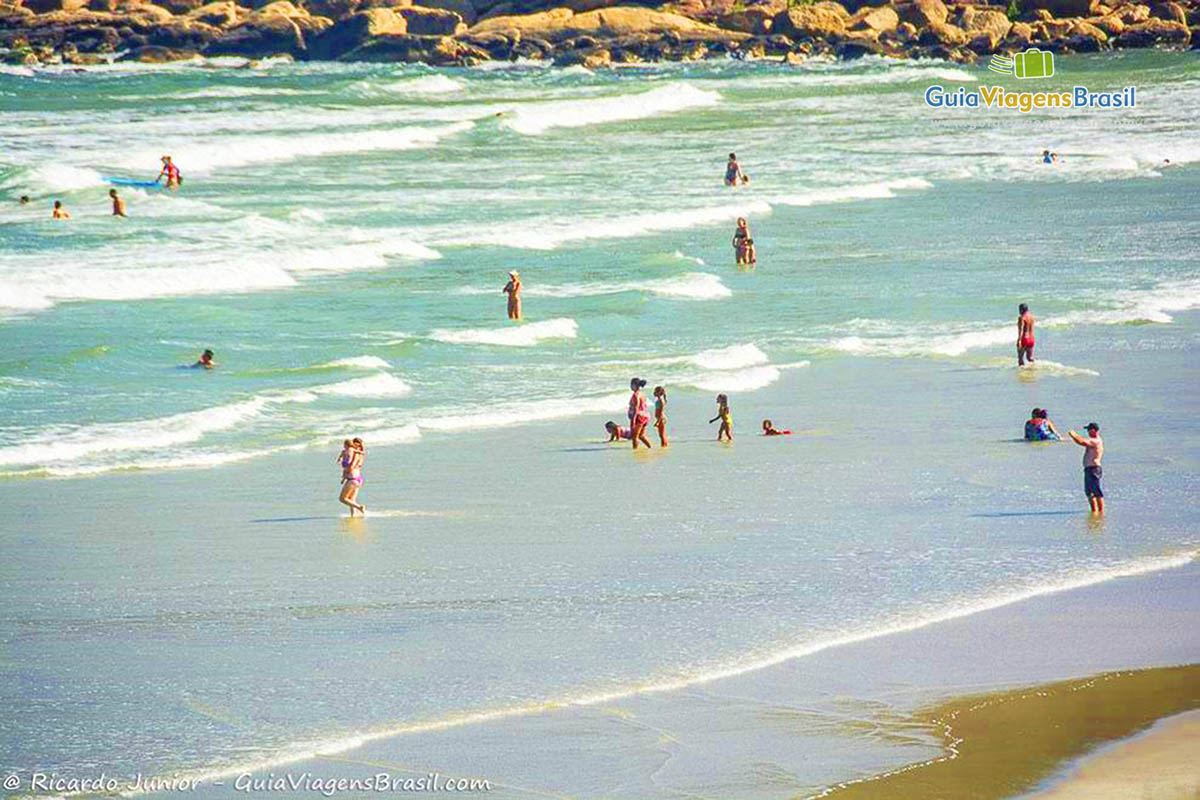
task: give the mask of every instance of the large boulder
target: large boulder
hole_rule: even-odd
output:
[[[1070,36],[1094,41],[1099,45],[1105,45],[1108,41],[1108,36],[1104,30],[1093,24],[1085,20],[1078,20],[1073,25],[1070,31]],[[1093,52],[1089,48],[1086,52]]]
[[[151,45],[146,45],[132,50],[122,56],[119,60],[153,64],[174,62],[194,59],[198,55],[195,51],[177,50]]]
[[[383,36],[401,36],[407,34],[407,24],[405,18],[390,9],[376,8],[356,13],[337,21],[334,25],[309,42],[309,54],[311,58],[322,60],[334,60],[366,44],[376,37]]]
[[[188,51],[202,51],[222,36],[220,28],[198,21],[176,18],[172,23],[155,27],[148,35],[148,44],[175,50]]]
[[[716,21],[717,25],[722,28],[757,35],[766,35],[771,31],[774,16],[768,8],[760,6],[756,6],[735,11],[719,16]]]
[[[1187,45],[1190,41],[1191,33],[1187,26],[1178,22],[1155,19],[1150,19],[1145,21],[1126,26],[1124,32],[1115,39],[1115,46],[1121,48],[1135,48],[1148,47],[1156,44],[1179,45]]]
[[[282,16],[264,16],[256,14],[248,20],[224,31],[218,38],[204,49],[204,56],[230,56],[261,57],[285,54],[295,56],[304,54],[306,50],[305,38],[296,21]]]
[[[1142,4],[1131,3],[1120,6],[1107,16],[1120,20],[1124,25],[1131,25],[1149,20],[1151,16],[1149,6]]]
[[[1187,12],[1179,3],[1169,0],[1166,2],[1158,3],[1150,7],[1151,16],[1157,18],[1169,21],[1174,21],[1186,25],[1188,24],[1188,16]]]
[[[525,15],[492,17],[483,20],[470,29],[470,34],[499,33],[510,35],[516,31],[523,39],[532,38],[556,42],[580,36],[592,36],[598,39],[606,39],[643,34],[676,33],[683,37],[698,39],[723,39],[733,35],[716,27],[678,15],[641,8],[619,7],[577,14],[568,9],[558,8],[550,11]]]
[[[1116,16],[1110,14],[1106,16],[1097,18],[1091,18],[1086,21],[1104,32],[1110,37],[1115,37],[1124,32],[1125,26],[1124,22]]]
[[[229,27],[236,24],[245,12],[238,7],[232,0],[216,0],[187,13],[185,18],[221,28]]]
[[[274,1],[260,6],[250,15],[251,19],[278,17],[295,20],[302,19],[310,19],[311,15],[288,0],[272,0]]]
[[[972,6],[968,6],[963,9],[959,22],[960,26],[973,38],[981,35],[987,37],[993,48],[1007,36],[1012,24],[1005,12],[999,10]]]
[[[969,42],[971,37],[961,28],[949,23],[931,22],[920,34],[918,40],[921,45],[928,46],[941,45],[951,49],[963,46]]]
[[[395,9],[396,13],[401,15],[406,19],[408,33],[413,35],[432,36],[455,36],[466,32],[467,28],[462,17],[455,12],[432,8],[412,6]]]
[[[1027,13],[1034,10],[1045,10],[1055,17],[1085,17],[1090,15],[1093,0],[1021,0],[1019,4],[1022,10]]]
[[[487,52],[464,41],[449,37],[433,37],[402,35],[385,35],[374,38],[360,47],[342,56],[342,61],[394,61],[410,63],[425,63],[442,66],[460,65],[488,59]]]
[[[889,6],[874,7],[870,6],[865,6],[852,15],[847,22],[847,27],[851,30],[870,30],[879,33],[894,30],[900,23],[899,17],[895,10]]]
[[[85,9],[88,4],[88,0],[24,0],[23,6],[36,14],[42,14],[56,12],[73,12]]]
[[[949,12],[942,0],[911,0],[911,2],[903,2],[896,4],[895,8],[901,20],[910,23],[919,29],[926,27],[931,23],[945,23]]]
[[[849,15],[840,5],[833,3],[822,3],[792,8],[780,13],[773,21],[772,31],[789,37],[794,40],[802,37],[827,38],[844,34]],[[829,6],[837,6],[836,10]]]
[[[322,16],[335,20],[339,20],[359,10],[363,0],[303,0],[303,5],[313,16]]]
[[[465,24],[472,25],[477,21],[479,14],[472,0],[420,0],[419,6],[453,12],[460,16]]]

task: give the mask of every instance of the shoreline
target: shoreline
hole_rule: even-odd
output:
[[[1200,708],[1200,663],[1138,670],[1102,673],[1088,678],[1027,686],[1015,690],[967,696],[944,702],[920,712],[916,718],[938,731],[947,755],[866,779],[843,783],[812,797],[845,800],[885,796],[897,800],[938,796],[1000,800],[1021,794],[1072,761],[1107,745],[1136,737],[1156,723]],[[1053,792],[1036,797],[1055,797]]]
[[[343,739],[297,746],[296,752],[257,762],[174,774],[196,784],[204,796],[236,795],[230,779],[302,773],[345,778],[364,765],[394,768],[397,752],[408,753],[418,739],[427,737],[436,752],[438,737],[487,742],[496,738],[523,737],[549,719],[568,728],[599,714],[642,718],[648,707],[671,716],[700,697],[730,695],[744,702],[747,691],[766,694],[773,705],[795,688],[790,676],[807,674],[816,665],[816,686],[804,689],[815,698],[828,694],[849,664],[858,664],[864,649],[889,654],[898,646],[901,651],[938,652],[951,642],[965,644],[973,637],[1011,628],[1011,619],[1042,619],[1039,606],[1090,605],[1089,593],[1128,598],[1143,594],[1147,582],[1165,581],[1182,584],[1200,571],[1200,561],[1193,559],[1181,564],[1045,592],[973,612],[834,644],[727,675],[570,700],[550,700],[525,707],[480,710],[439,719],[418,720],[387,730],[363,731]],[[930,797],[931,787],[977,785],[975,762],[960,753],[978,741],[985,751],[996,744],[973,727],[981,724],[986,735],[989,715],[965,726],[966,715],[1012,707],[1030,724],[1051,718],[1030,705],[1048,693],[1065,700],[1066,717],[1079,723],[1072,735],[1029,756],[1039,769],[1023,775],[1020,782],[996,786],[994,792],[969,795],[999,799],[1018,796],[1103,747],[1135,737],[1160,720],[1200,707],[1193,690],[1200,675],[1200,663],[1155,665],[1124,657],[1131,666],[1121,669],[1055,668],[1055,680],[1030,682],[999,675],[973,674],[973,685],[917,689],[912,709],[882,723],[895,730],[928,730],[930,757],[913,761],[902,755],[891,768],[827,785],[824,789],[799,793],[806,798],[875,797],[882,780],[892,798]],[[1097,697],[1118,707],[1099,735],[1088,727],[1087,705]],[[966,778],[928,779],[916,773],[943,763],[966,769]],[[1102,614],[1087,622],[1089,640],[1103,635],[1104,619]],[[428,771],[488,778],[440,764],[428,764]],[[890,780],[914,780],[916,788],[892,789]],[[865,690],[861,703],[878,696],[878,687]],[[1183,650],[1197,655],[1199,642],[1186,642]],[[887,675],[876,675],[879,686],[893,683]],[[654,730],[668,730],[656,721],[642,722]],[[1040,633],[1053,639],[1055,623]],[[1009,764],[1003,763],[998,774],[1009,775]]]

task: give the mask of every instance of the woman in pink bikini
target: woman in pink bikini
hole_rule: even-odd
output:
[[[637,449],[640,440],[648,449],[652,447],[646,436],[646,430],[650,422],[647,399],[641,390],[647,385],[647,381],[635,377],[630,383],[632,393],[629,403],[628,416],[630,421],[632,445],[633,449]]]
[[[365,506],[356,502],[358,493],[363,483],[363,464],[365,456],[365,447],[361,439],[356,437],[351,442],[351,447],[343,452],[341,463],[343,470],[342,490],[339,496],[339,501],[350,508],[350,516],[354,518],[356,510],[365,516]]]

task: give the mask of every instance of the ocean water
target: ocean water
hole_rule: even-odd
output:
[[[1192,508],[1200,466],[1196,395],[1200,258],[1198,114],[1200,65],[1176,54],[1128,53],[1063,59],[1053,89],[1138,87],[1139,108],[1129,113],[937,111],[924,107],[924,88],[1005,83],[986,70],[934,62],[662,65],[598,73],[523,63],[459,71],[383,65],[205,64],[0,72],[0,501],[3,669],[0,767],[66,773],[230,775],[384,738],[651,691],[675,691],[830,646],[1054,589],[1187,562],[1200,541]],[[1046,406],[1062,429],[1098,417],[1110,439],[1111,519],[1093,525],[1080,515],[1078,448],[1012,443],[1032,405]],[[603,420],[621,418],[632,374],[670,388],[673,448],[637,456],[600,445]],[[337,520],[335,454],[350,434],[368,442],[367,523]],[[109,217],[104,176],[154,178],[160,154],[172,153],[185,178],[179,194],[125,189],[129,219]],[[1011,346],[1017,302],[1028,302],[1040,320],[1037,368],[1016,371]],[[785,791],[821,787],[877,742],[826,747],[818,771]],[[737,216],[749,217],[760,264],[751,272],[735,268],[729,243]],[[731,394],[738,440],[718,449],[709,426],[715,392]],[[501,289],[511,268],[522,271],[527,321],[508,323]],[[753,181],[735,190],[721,186],[725,155],[735,149]],[[570,787],[581,796],[645,796],[646,788],[598,784]],[[769,443],[752,435],[767,415],[797,435]],[[183,369],[206,347],[216,350],[217,371]],[[67,223],[48,219],[55,198],[74,215]],[[1037,156],[1048,147],[1065,159],[1048,167]]]

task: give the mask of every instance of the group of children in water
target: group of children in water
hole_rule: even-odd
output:
[[[629,427],[623,427],[610,420],[605,423],[605,429],[609,436],[608,442],[630,441],[634,450],[641,444],[650,449],[651,444],[645,432],[652,424],[658,434],[661,448],[669,446],[666,432],[667,416],[667,392],[663,386],[656,386],[653,391],[654,405],[651,419],[648,400],[642,391],[648,382],[639,378],[633,378],[630,383],[631,395],[628,407]],[[720,421],[717,437],[717,441],[731,442],[733,437],[733,421],[727,394],[717,394],[717,415],[709,420],[709,424]],[[791,435],[792,430],[778,430],[770,419],[764,419],[762,423],[763,436]]]

